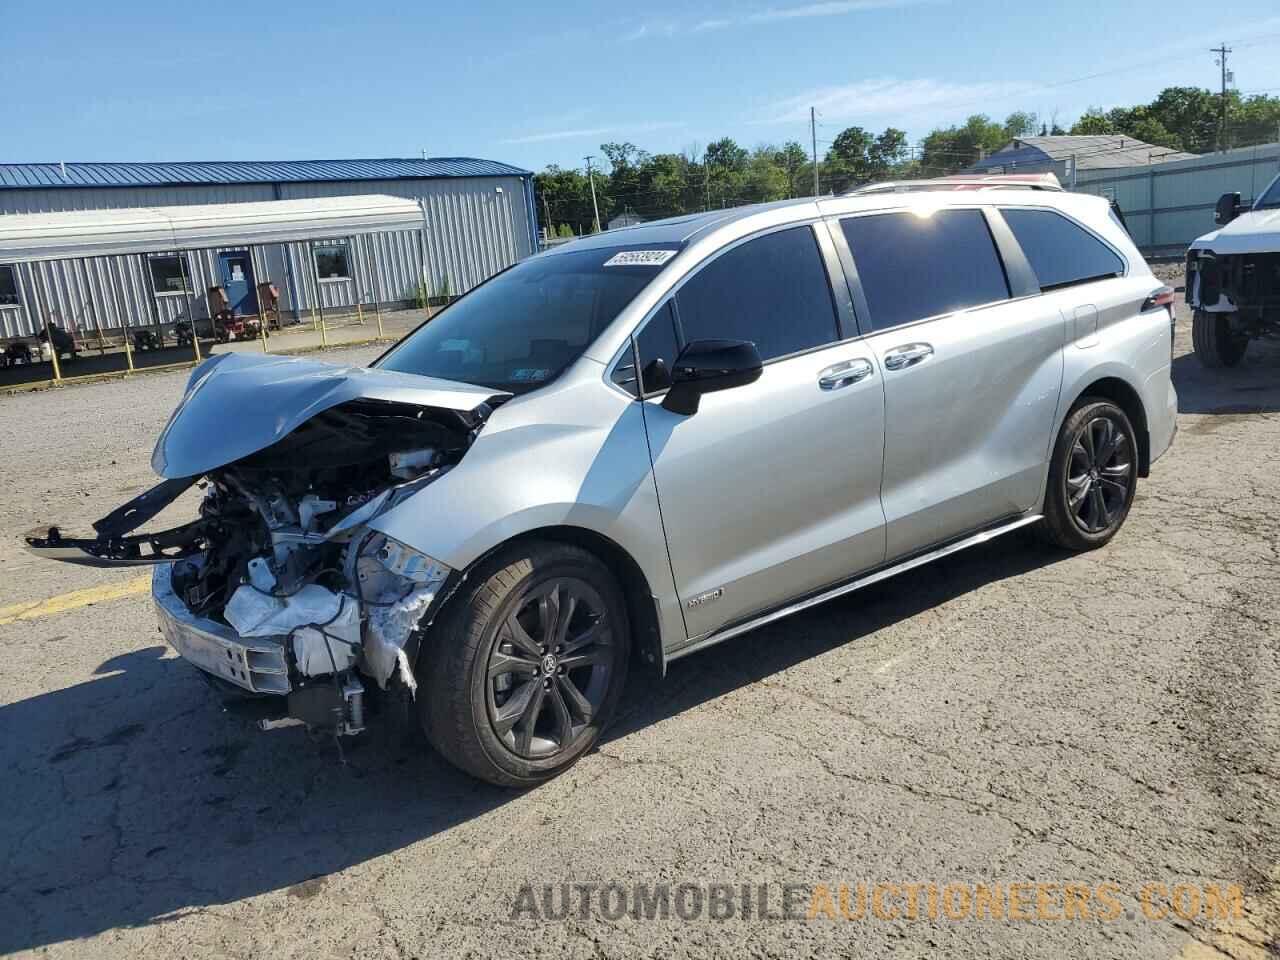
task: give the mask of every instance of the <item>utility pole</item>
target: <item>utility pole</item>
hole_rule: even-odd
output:
[[[816,113],[815,108],[811,106],[810,114],[811,120],[811,136],[813,167],[813,194],[815,198],[819,195],[819,172],[816,147]]]
[[[1232,72],[1227,69],[1227,56],[1233,51],[1223,43],[1219,48],[1211,48],[1211,52],[1218,54],[1216,62],[1221,68],[1221,117],[1220,121],[1219,150],[1225,152],[1228,143],[1227,130],[1228,109],[1227,90],[1227,83],[1235,79]]]
[[[591,155],[585,158],[590,185],[593,205],[595,226],[595,232],[601,232],[601,226],[597,200],[591,163],[593,158]]]

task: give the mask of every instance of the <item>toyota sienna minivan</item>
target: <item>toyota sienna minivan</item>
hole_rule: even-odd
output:
[[[494,784],[529,786],[563,771],[594,745],[615,709],[632,658],[658,667],[767,623],[1006,532],[1033,525],[1059,547],[1080,552],[1105,545],[1123,525],[1138,484],[1175,436],[1176,395],[1170,381],[1173,294],[1153,276],[1105,200],[1090,196],[989,186],[981,189],[908,189],[715,211],[590,236],[522,261],[477,287],[363,368],[270,356],[221,353],[198,367],[152,454],[160,485],[96,523],[96,538],[75,539],[54,528],[27,541],[35,552],[90,564],[155,563],[153,594],[167,641],[227,697],[256,712],[265,726],[300,722],[345,736],[404,712],[450,762]],[[195,483],[204,488],[198,518],[172,531],[135,531]]]

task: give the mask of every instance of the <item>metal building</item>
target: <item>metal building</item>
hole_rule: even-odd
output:
[[[425,295],[436,297],[459,294],[536,250],[537,230],[532,173],[500,162],[470,158],[244,162],[0,164],[0,215],[389,194],[416,201],[423,211],[426,230],[335,237],[312,244],[285,244],[271,250],[261,268],[279,287],[281,308],[297,317],[319,306],[333,312],[370,304],[398,305]],[[255,264],[242,247],[235,246],[199,251],[158,250],[147,257],[75,259],[36,264],[34,280],[43,310],[65,328],[80,333],[119,328],[122,313],[129,326],[172,323],[192,311],[195,319],[207,318],[204,290],[218,284],[249,314],[256,310]],[[15,268],[0,261],[0,337],[27,336],[35,330],[35,310]]]
[[[1223,193],[1239,192],[1244,202],[1251,203],[1280,171],[1280,143],[1268,143],[1139,167],[1086,171],[1081,169],[1074,190],[1104,196],[1118,203],[1137,246],[1147,255],[1183,255],[1191,241],[1215,228],[1213,215],[1216,202]]]
[[[984,173],[1024,173],[1053,172],[1063,184],[1069,187],[1073,181],[1094,171],[1105,169],[1142,167],[1157,162],[1194,158],[1194,155],[1120,135],[1052,135],[1017,138],[974,164],[969,170]]]

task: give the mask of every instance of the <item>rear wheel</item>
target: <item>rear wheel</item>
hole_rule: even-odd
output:
[[[569,767],[595,744],[614,710],[625,680],[630,641],[624,596],[610,570],[591,553],[571,545],[531,541],[502,550],[468,578],[469,588],[455,597],[431,631],[431,643],[419,660],[417,704],[426,736],[445,758],[473,776],[502,786],[525,787],[546,781]]]
[[[1138,451],[1135,432],[1125,412],[1110,401],[1085,399],[1066,418],[1055,446],[1045,499],[1043,531],[1051,542],[1068,550],[1079,551],[1095,549],[1107,543],[1124,524],[1136,490]]]
[[[1213,313],[1197,310],[1193,316],[1193,345],[1195,353],[1202,365],[1207,368],[1233,367],[1243,358],[1248,345],[1248,338],[1231,330],[1230,320],[1233,314],[1225,313]]]

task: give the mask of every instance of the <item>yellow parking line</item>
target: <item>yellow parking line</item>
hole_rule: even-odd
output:
[[[122,582],[77,590],[43,600],[23,603],[0,607],[0,626],[23,620],[30,620],[53,615],[101,602],[143,594],[149,590],[152,574],[148,573]]]

